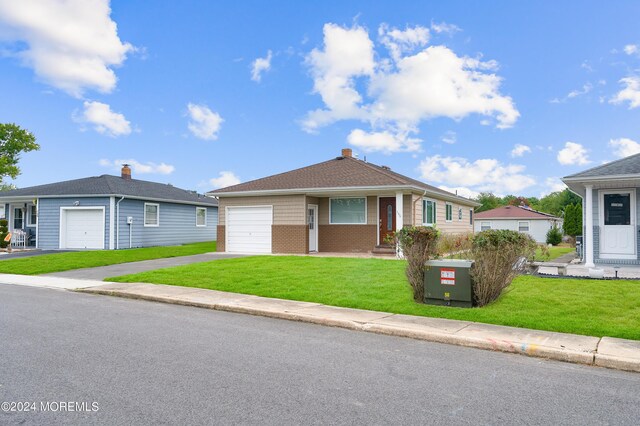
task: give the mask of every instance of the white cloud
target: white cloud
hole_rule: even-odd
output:
[[[455,144],[457,141],[457,136],[456,132],[452,131],[448,131],[444,133],[444,134],[441,138],[442,142],[446,143],[447,144]]]
[[[21,60],[24,65],[33,69],[38,78],[50,85],[66,92],[75,97],[81,97],[86,89],[90,89],[105,93],[112,92],[116,85],[117,79],[113,68],[121,65],[126,59],[127,54],[135,49],[131,44],[121,41],[117,33],[117,26],[110,16],[111,12],[108,0],[87,1],[83,0],[52,1],[42,0],[0,0],[0,41],[13,43],[11,54]]]
[[[549,177],[545,179],[544,188],[540,195],[541,198],[553,192],[563,191],[567,186],[557,177]]]
[[[218,113],[213,111],[203,104],[198,105],[198,104],[189,103],[187,107],[190,120],[188,124],[188,128],[194,136],[201,139],[208,140],[216,140],[222,124],[224,120]]]
[[[421,141],[420,139],[409,137],[409,133],[391,132],[387,131],[375,132],[369,132],[359,129],[355,129],[348,135],[347,139],[350,144],[367,152],[371,152],[380,151],[387,154],[395,152],[406,151],[410,152],[419,150]]]
[[[510,154],[511,154],[511,157],[522,157],[525,153],[529,153],[532,151],[530,147],[526,145],[520,144],[516,144],[512,150]]]
[[[609,142],[609,146],[614,149],[615,155],[621,158],[629,156],[640,153],[640,143],[637,142],[628,138],[621,138],[617,139],[611,139]]]
[[[480,195],[480,192],[476,191],[467,187],[449,187],[442,184],[439,188],[446,191],[450,192],[469,199],[474,199]]]
[[[112,111],[109,105],[96,101],[86,101],[83,103],[84,109],[82,114],[74,113],[73,117],[75,121],[92,125],[97,132],[113,137],[127,135],[131,133],[131,127],[130,123],[123,114]]]
[[[120,171],[123,164],[128,164],[132,170],[132,174],[158,174],[167,175],[173,173],[175,166],[167,164],[163,162],[158,164],[153,162],[142,163],[134,159],[115,159],[117,160],[100,159],[99,164],[104,167],[108,167],[116,171]]]
[[[494,159],[480,159],[473,161],[464,158],[454,157],[445,157],[437,155],[425,159],[420,164],[421,177],[428,181],[446,184],[456,187],[464,187],[476,191],[487,191],[495,193],[516,193],[535,184],[535,180],[524,173],[525,167],[521,165],[515,165],[511,164],[505,165]]]
[[[555,98],[550,101],[552,103],[563,103],[567,101],[587,94],[591,92],[594,86],[590,83],[585,83],[581,89],[577,89],[570,92],[563,98]],[[601,84],[601,82],[598,83]]]
[[[618,81],[622,84],[626,86],[626,87],[617,93],[610,101],[610,103],[617,104],[623,103],[629,101],[629,110],[640,106],[640,76],[629,76]]]
[[[586,149],[583,145],[577,143],[571,142],[566,142],[565,147],[558,152],[557,159],[560,164],[565,165],[585,165],[591,162],[588,158],[588,153]]]
[[[453,24],[449,24],[445,22],[437,23],[432,22],[430,28],[432,31],[438,34],[444,33],[449,34],[453,34],[457,32],[462,31],[461,28]]]
[[[420,122],[437,117],[447,117],[458,121],[472,113],[495,119],[497,128],[512,127],[520,115],[510,97],[500,94],[499,90],[502,79],[490,71],[497,69],[497,62],[457,55],[445,46],[426,46],[429,39],[429,29],[417,26],[399,30],[383,24],[379,29],[380,44],[386,47],[391,59],[376,55],[374,44],[365,28],[357,25],[349,28],[327,23],[324,27],[324,47],[312,50],[306,58],[314,83],[314,92],[321,96],[325,107],[308,113],[302,122],[303,129],[312,133],[325,126],[341,120],[359,120],[372,126],[369,134],[386,134],[387,145],[377,145],[376,150],[387,152],[406,150],[406,144],[399,144],[398,140],[408,138],[408,134],[417,134]],[[360,137],[367,132],[361,130]]]
[[[218,177],[209,180],[209,184],[213,187],[212,189],[222,188],[239,184],[241,182],[240,178],[230,171],[221,171]]]
[[[273,51],[269,50],[266,57],[262,58],[257,58],[252,62],[251,67],[251,80],[257,82],[261,82],[262,73],[269,71],[271,68],[272,52]]]
[[[396,28],[390,28],[387,24],[383,24],[378,28],[378,33],[381,43],[389,50],[390,54],[395,61],[399,60],[404,53],[411,52],[418,48],[424,47],[428,42],[430,38],[430,34],[429,29],[421,26],[408,27],[404,30],[400,30]]]
[[[628,55],[632,55],[640,52],[640,48],[638,45],[632,44],[627,44],[629,45],[625,45],[623,51]]]

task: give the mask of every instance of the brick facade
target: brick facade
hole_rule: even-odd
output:
[[[225,231],[225,226],[223,225],[218,225],[217,228],[217,249],[215,249],[219,252],[224,252],[225,250],[225,242],[226,238]]]
[[[378,225],[319,225],[318,237],[319,239],[319,252],[369,252],[373,250],[377,242]]]
[[[304,254],[308,253],[309,241],[309,231],[307,225],[272,225],[272,253],[287,253]]]

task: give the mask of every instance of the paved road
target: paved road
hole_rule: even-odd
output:
[[[94,424],[528,424],[636,424],[640,415],[640,374],[629,373],[499,353],[252,316],[187,307],[38,288],[0,285],[0,401],[81,401],[98,403],[98,412],[0,414],[0,424]]]
[[[204,254],[157,259],[144,261],[126,263],[100,267],[79,269],[61,272],[51,273],[46,275],[69,278],[81,279],[104,280],[105,278],[118,276],[177,266],[228,258],[241,257],[244,255],[235,255],[223,253],[206,253]]]

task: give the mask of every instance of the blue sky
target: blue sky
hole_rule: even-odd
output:
[[[640,3],[620,1],[609,7],[603,2],[403,2],[363,1],[293,2],[99,1],[75,0],[59,1],[24,0],[18,3],[0,0],[0,122],[14,122],[34,132],[43,149],[22,156],[22,174],[14,183],[20,187],[108,173],[117,174],[121,161],[133,162],[134,177],[205,191],[330,159],[349,146],[359,157],[433,184],[472,195],[480,191],[538,196],[561,188],[558,178],[640,150]]]

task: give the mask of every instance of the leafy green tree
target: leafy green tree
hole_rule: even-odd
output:
[[[503,200],[499,197],[491,193],[486,192],[482,192],[476,197],[475,201],[479,202],[482,205],[475,209],[476,212],[480,212],[490,210],[503,205]]]
[[[582,206],[577,204],[569,204],[565,209],[565,213],[563,227],[565,234],[569,235],[574,237],[582,234]]]
[[[20,154],[40,149],[40,147],[36,142],[35,136],[30,132],[13,123],[7,124],[0,123],[0,185],[6,185],[2,180],[6,177],[10,177],[14,180],[20,173],[20,168],[17,166],[20,159]]]

